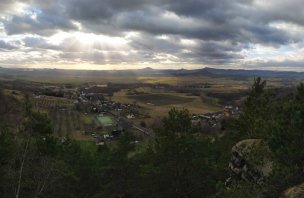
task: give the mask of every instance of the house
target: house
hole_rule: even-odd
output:
[[[233,106],[229,105],[226,105],[225,108],[226,109],[230,110],[233,109]]]
[[[200,115],[198,116],[202,119],[208,120],[211,119],[211,116],[207,115]]]
[[[99,141],[101,142],[96,142],[96,145],[101,146],[105,145],[105,142],[103,141]]]
[[[134,114],[128,114],[126,117],[129,119],[134,119],[135,118]]]
[[[114,137],[112,135],[106,134],[103,136],[105,140],[112,140]]]

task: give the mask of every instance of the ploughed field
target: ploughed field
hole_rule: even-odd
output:
[[[45,108],[62,107],[66,107],[71,106],[73,105],[72,100],[71,100],[64,98],[48,96],[42,96],[34,98],[34,107],[39,108]]]
[[[81,119],[79,114],[75,112],[68,110],[59,110],[55,108],[51,109],[50,109],[48,113],[52,120],[54,124],[54,132],[59,136],[64,136],[69,135],[71,136],[75,131],[79,130],[84,127],[81,124],[80,119]]]

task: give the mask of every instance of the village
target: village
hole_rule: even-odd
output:
[[[114,102],[106,98],[103,94],[97,93],[87,93],[83,90],[78,96],[77,100],[74,101],[77,110],[81,111],[85,114],[89,114],[93,115],[96,119],[102,126],[103,129],[101,134],[98,130],[91,132],[91,134],[97,144],[100,145],[104,144],[105,141],[112,141],[117,139],[124,131],[132,129],[137,131],[143,134],[143,136],[150,136],[153,130],[142,124],[141,126],[133,123],[132,120],[139,118],[143,118],[146,116],[139,113],[140,106],[135,104],[125,104]],[[85,134],[90,134],[89,131],[84,131]],[[134,141],[134,143],[138,143],[138,141]]]
[[[89,113],[95,115],[101,122],[104,127],[112,130],[101,136],[98,133],[94,132],[92,134],[97,144],[104,144],[104,141],[110,141],[114,140],[122,134],[126,130],[134,129],[144,134],[144,136],[149,136],[153,134],[153,130],[142,121],[140,125],[136,125],[133,121],[139,118],[144,118],[149,116],[141,113],[141,106],[137,104],[125,104],[119,103],[112,101],[102,94],[83,91],[78,95],[78,100],[74,102],[76,106],[87,106],[85,113]],[[238,106],[227,105],[223,107],[223,111],[204,113],[206,114],[199,114],[197,115],[193,114],[191,121],[193,125],[198,126],[201,130],[210,132],[211,131],[216,131],[219,129],[221,121],[226,118],[234,117],[238,117],[240,113],[240,110]],[[113,119],[115,124],[107,122],[106,120],[110,120]],[[154,105],[150,103],[146,103],[149,105]],[[84,109],[80,107],[79,109]]]

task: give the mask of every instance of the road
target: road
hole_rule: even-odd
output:
[[[110,112],[109,112],[116,120],[118,123],[122,123],[122,125],[128,125],[132,127],[133,128],[134,128],[148,136],[150,136],[152,131],[152,129],[146,128],[141,127],[134,124],[130,122],[127,118],[122,116],[118,116]]]

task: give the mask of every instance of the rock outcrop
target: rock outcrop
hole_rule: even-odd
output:
[[[289,190],[284,191],[286,192],[284,193],[286,198],[304,198],[304,183],[303,183],[299,185],[288,189]]]
[[[231,184],[233,181],[242,180],[259,183],[263,181],[264,177],[267,177],[271,172],[272,168],[271,153],[269,147],[265,144],[263,140],[259,139],[246,139],[248,140],[243,140],[239,142],[232,148],[232,152],[231,159],[229,164],[229,168],[231,172],[231,176],[226,182],[227,185]]]

